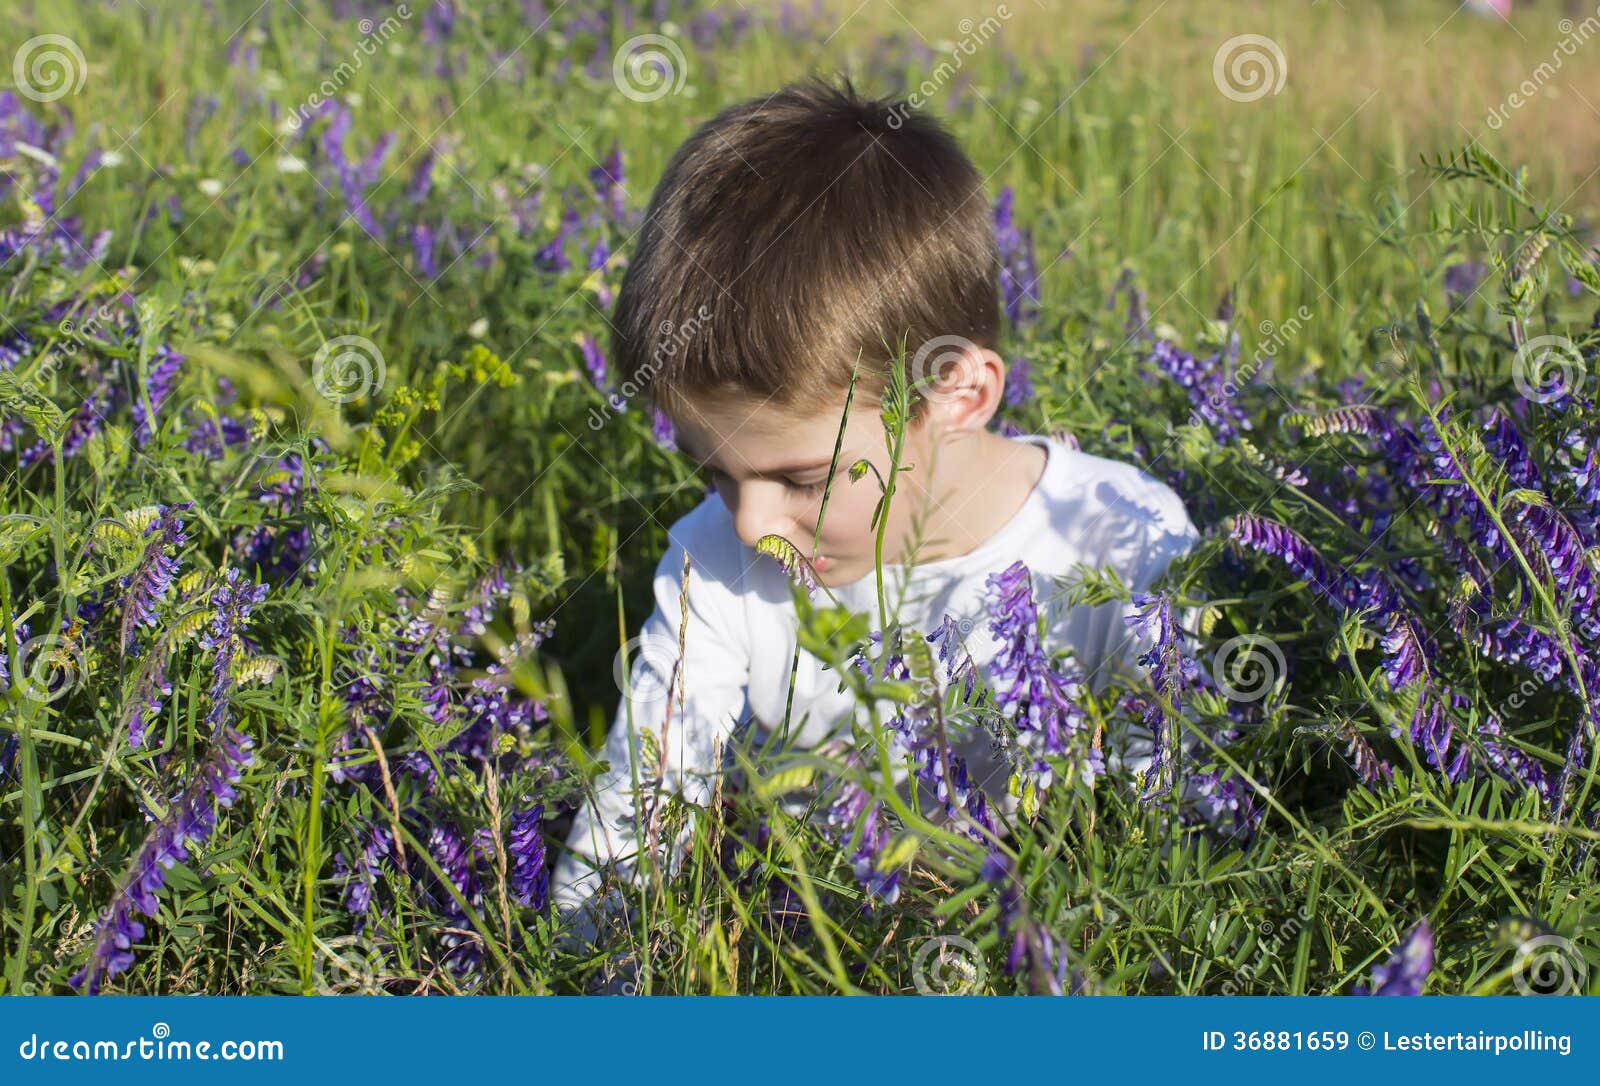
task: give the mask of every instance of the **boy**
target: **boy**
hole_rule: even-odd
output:
[[[636,664],[602,755],[611,765],[576,818],[552,883],[557,916],[592,938],[602,865],[633,878],[639,849],[663,847],[637,820],[630,789],[644,777],[637,733],[653,731],[665,785],[701,805],[711,796],[722,744],[745,722],[764,736],[782,728],[803,749],[849,734],[854,706],[838,675],[802,649],[788,705],[797,621],[788,577],[776,561],[752,549],[765,534],[781,535],[811,559],[817,579],[844,604],[879,623],[873,514],[891,460],[877,401],[898,343],[921,394],[907,434],[883,540],[884,594],[909,629],[930,633],[949,615],[980,670],[995,656],[984,609],[985,580],[1021,559],[1030,571],[1053,647],[1070,647],[1088,674],[1130,651],[1122,606],[1060,607],[1054,581],[1080,563],[1113,569],[1138,592],[1196,537],[1182,504],[1169,489],[1135,469],[1034,434],[1010,439],[988,429],[1004,390],[1005,366],[997,352],[999,259],[982,177],[943,127],[897,103],[810,81],[722,110],[679,147],[656,188],[617,302],[612,345],[618,367],[671,419],[679,448],[700,463],[716,490],[668,530],[670,543],[655,572],[655,608],[630,652]],[[993,804],[1013,811],[1005,774],[980,736],[952,742]],[[822,501],[852,372],[859,375],[824,515]],[[852,482],[844,470],[862,458],[877,469]],[[1110,766],[1143,766],[1111,750]],[[680,604],[685,555],[689,565],[685,607]]]

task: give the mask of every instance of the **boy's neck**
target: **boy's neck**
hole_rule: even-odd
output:
[[[937,450],[932,467],[933,492],[925,506],[923,544],[916,557],[919,564],[967,555],[987,541],[1018,512],[1040,481],[1048,460],[1048,451],[1039,443],[1013,439],[986,430],[943,443]]]

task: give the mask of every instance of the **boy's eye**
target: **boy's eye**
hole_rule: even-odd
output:
[[[786,482],[793,489],[805,495],[820,495],[825,489],[827,482],[827,477],[825,476],[812,482],[805,482],[791,479]]]

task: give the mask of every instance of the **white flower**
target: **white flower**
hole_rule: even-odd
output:
[[[487,318],[480,318],[467,327],[467,334],[472,338],[481,340],[488,330],[489,322]]]
[[[280,172],[288,174],[305,172],[307,167],[304,160],[291,154],[286,154],[278,157],[277,166]]]
[[[100,165],[107,168],[119,166],[125,161],[124,156],[118,151],[112,150],[106,152],[102,155]]]
[[[221,195],[224,188],[222,182],[213,178],[204,178],[197,183],[197,187],[202,194],[213,199]]]

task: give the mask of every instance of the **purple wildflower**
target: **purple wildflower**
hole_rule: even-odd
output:
[[[580,349],[585,367],[596,388],[604,392],[608,390],[606,359],[594,337],[589,332],[583,332],[580,341]]]
[[[1387,963],[1374,967],[1370,988],[1359,984],[1352,991],[1352,995],[1370,995],[1391,996],[1420,995],[1432,967],[1433,951],[1433,935],[1427,919],[1423,918],[1405,936]]]
[[[193,507],[192,501],[173,506],[161,505],[157,516],[146,529],[145,536],[148,542],[138,565],[132,574],[122,578],[121,585],[124,590],[123,617],[120,634],[122,650],[125,654],[132,650],[138,627],[155,627],[157,620],[157,610],[168,594],[180,564],[174,554],[188,541],[179,512]]]
[[[144,936],[144,925],[132,918],[135,911],[154,919],[159,907],[156,895],[164,885],[167,870],[191,857],[191,850],[207,842],[215,828],[218,807],[230,807],[238,794],[232,786],[241,779],[243,769],[253,761],[253,740],[225,725],[214,734],[211,748],[187,786],[172,803],[167,816],[150,829],[125,878],[95,926],[94,945],[87,963],[67,981],[71,986],[92,996],[100,992],[104,983],[133,964],[132,942]]]
[[[144,394],[134,396],[132,404],[132,414],[135,424],[135,441],[141,448],[152,438],[154,417],[158,413],[169,397],[175,385],[178,373],[186,357],[161,345],[156,352],[156,360],[144,385]]]
[[[996,706],[1015,727],[1023,759],[1029,764],[1018,764],[1015,769],[1043,791],[1052,781],[1052,769],[1044,756],[1067,754],[1069,740],[1085,728],[1086,718],[1075,700],[1081,692],[1081,675],[1058,671],[1041,644],[1038,612],[1034,601],[1032,576],[1027,566],[1019,560],[1000,573],[990,575],[986,582],[990,595],[990,629],[1001,646],[992,663]],[[1100,751],[1089,749],[1079,766],[1084,784],[1091,784],[1104,767]]]
[[[1029,363],[1025,357],[1015,357],[1008,369],[1005,381],[1004,400],[1008,406],[1017,407],[1031,401],[1035,394]]]
[[[677,449],[675,430],[669,416],[658,408],[653,407],[651,417],[652,437],[659,446],[668,450],[673,450]]]
[[[542,803],[512,814],[508,850],[513,863],[509,881],[512,894],[520,904],[542,911],[546,903],[548,887],[548,873],[545,867],[545,848],[541,825],[543,814]]]
[[[1178,642],[1178,628],[1172,612],[1171,602],[1165,594],[1137,594],[1132,597],[1134,612],[1124,618],[1125,623],[1151,646],[1138,657],[1138,662],[1147,669],[1157,696],[1150,700],[1144,715],[1144,723],[1152,735],[1151,759],[1144,776],[1141,802],[1147,802],[1172,787],[1175,767],[1173,759],[1184,695],[1199,682],[1199,668],[1195,661],[1182,652]]]
[[[377,884],[383,874],[383,862],[395,855],[393,835],[384,827],[374,821],[360,835],[362,847],[356,864],[352,865],[341,852],[335,854],[333,866],[336,875],[344,876],[342,895],[345,907],[354,918],[354,930],[359,933],[365,925]]]
[[[616,222],[623,218],[625,207],[624,171],[620,147],[614,142],[604,161],[589,171],[589,178],[595,188],[596,194],[603,202],[611,219]]]
[[[993,212],[995,236],[1001,262],[1000,279],[1007,317],[1014,329],[1019,331],[1037,319],[1039,307],[1038,272],[1031,233],[1017,228],[1014,216],[1014,190],[1008,185],[999,193]]]
[[[1235,439],[1241,431],[1253,429],[1249,415],[1234,401],[1237,390],[1224,372],[1221,355],[1211,355],[1202,361],[1166,339],[1156,341],[1149,356],[1160,371],[1185,389],[1190,399],[1195,415],[1206,422],[1214,431],[1219,442],[1225,444]]]
[[[438,270],[433,231],[426,223],[417,223],[412,230],[412,246],[419,273],[430,281],[437,278]]]
[[[576,209],[568,205],[562,215],[555,236],[535,253],[535,265],[544,271],[563,272],[571,269],[571,262],[567,252],[567,242],[578,230],[581,224],[581,217]]]
[[[234,685],[233,666],[239,652],[241,631],[254,608],[265,598],[269,587],[242,577],[237,566],[227,570],[223,582],[214,589],[210,600],[213,613],[209,627],[198,639],[201,647],[214,651],[210,692],[210,706],[206,719],[215,734],[227,726],[231,707],[231,697]]]

